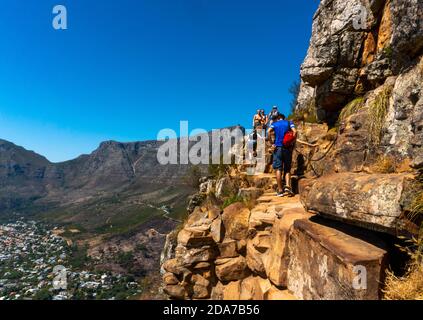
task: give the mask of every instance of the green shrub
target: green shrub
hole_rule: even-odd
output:
[[[53,296],[51,292],[47,289],[40,289],[34,296],[34,300],[51,300]]]
[[[243,202],[244,200],[243,198],[237,195],[233,195],[225,199],[223,205],[222,204],[222,209],[224,209],[229,206],[235,203],[239,202]]]
[[[364,105],[365,100],[364,97],[357,97],[348,103],[342,110],[339,116],[338,123],[342,122],[350,116],[354,114],[361,109]]]

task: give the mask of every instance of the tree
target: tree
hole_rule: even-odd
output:
[[[291,113],[292,114],[294,114],[295,110],[298,100],[298,98],[300,91],[301,84],[299,80],[297,80],[293,82],[288,90],[291,95],[292,95],[292,99],[290,103]]]

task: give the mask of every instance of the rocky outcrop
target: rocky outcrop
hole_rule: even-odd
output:
[[[381,290],[387,264],[387,252],[377,238],[372,240],[383,248],[371,243],[369,237],[364,241],[357,237],[357,235],[352,236],[331,226],[327,226],[322,223],[316,223],[306,219],[296,221],[289,235],[289,264],[287,273],[288,283],[288,288],[298,299],[315,300],[376,300],[380,298]]]
[[[414,176],[409,174],[363,174],[345,173],[325,176],[310,182],[302,182],[305,186],[302,190],[301,196],[304,204],[307,209],[332,218],[338,219],[359,225],[370,229],[399,234],[410,232],[416,232],[417,228],[412,222],[408,220],[404,214],[406,205],[410,198],[410,195],[413,191],[413,182]]]
[[[408,61],[412,60],[422,52],[423,45],[422,4],[419,0],[407,1],[403,0],[383,1],[354,0],[350,1],[333,0],[322,1],[313,19],[313,31],[307,56],[301,68],[301,77],[303,81],[300,93],[299,108],[308,106],[310,100],[315,99],[317,105],[318,115],[321,120],[329,120],[333,121],[336,114],[355,94],[361,94],[382,84],[387,77],[401,73]],[[311,88],[314,88],[314,95],[310,97]]]

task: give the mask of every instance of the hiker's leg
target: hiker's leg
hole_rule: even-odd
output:
[[[286,187],[287,187],[291,190],[292,190],[291,177],[291,176],[290,172],[285,172],[285,183]]]
[[[283,192],[283,188],[282,175],[282,170],[276,170],[276,177],[278,188],[278,192]]]
[[[286,188],[287,186],[291,191],[292,189],[291,177],[292,157],[292,151],[287,149],[284,149],[283,156],[284,177],[284,179]]]
[[[278,185],[278,193],[283,192],[283,186],[282,182],[283,176],[282,167],[283,169],[282,157],[282,153],[281,148],[278,148],[274,151],[273,156],[273,169],[275,170],[277,183]]]

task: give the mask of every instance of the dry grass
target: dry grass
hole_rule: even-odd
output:
[[[396,277],[393,273],[389,272],[387,276],[386,283],[386,288],[384,292],[385,296],[383,297],[387,300],[423,300],[423,265],[413,265],[405,276],[400,278]]]
[[[390,156],[382,155],[383,156],[379,156],[375,162],[371,167],[371,171],[375,173],[380,173],[384,174],[395,173],[397,170],[397,166],[398,166],[397,162],[395,158]]]
[[[370,144],[376,147],[379,146],[382,138],[382,133],[383,127],[388,110],[390,97],[391,97],[393,88],[391,86],[387,86],[379,93],[369,107],[369,115],[368,119],[369,125],[369,138]]]
[[[411,211],[409,215],[409,219],[413,221],[414,220],[415,220],[419,217],[423,217],[423,192],[421,192],[417,194],[412,203],[411,207]]]
[[[365,102],[364,97],[358,97],[348,103],[342,110],[339,116],[338,122],[340,123],[346,119],[350,116],[356,113],[364,106]]]
[[[418,235],[407,242],[409,246],[399,248],[408,254],[411,260],[407,273],[402,277],[395,276],[392,272],[388,272],[385,284],[384,298],[388,300],[423,300],[423,224],[422,224]],[[417,179],[421,184],[420,189],[412,203],[411,212],[408,217],[412,221],[420,220],[423,216],[423,184],[422,182],[423,176],[421,172],[420,175]]]

